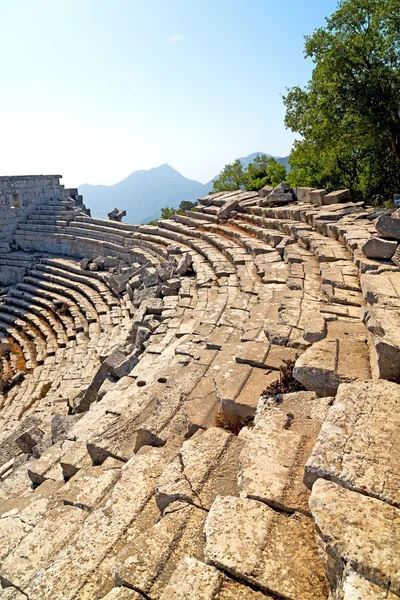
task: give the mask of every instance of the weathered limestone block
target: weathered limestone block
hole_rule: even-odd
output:
[[[322,204],[325,205],[334,204],[343,202],[347,202],[351,201],[351,197],[350,190],[347,189],[335,191],[323,196],[322,200]]]
[[[340,383],[352,381],[356,379],[366,379],[370,377],[369,361],[366,352],[366,343],[356,339],[336,338],[338,339],[326,339],[314,344],[297,359],[292,375],[308,389],[314,391],[320,396],[334,396]],[[352,356],[352,360],[348,361],[348,356]]]
[[[294,189],[298,202],[304,202],[309,203],[310,201],[310,192],[312,192],[315,188],[302,187],[298,187]]]
[[[44,436],[44,432],[37,427],[33,426],[24,432],[16,438],[15,442],[22,452],[27,453],[31,453],[33,448],[40,443]]]
[[[232,494],[237,493],[237,472],[239,464],[239,454],[243,444],[234,436],[219,428],[212,427],[204,432],[198,432],[189,440],[184,442],[176,458],[168,465],[158,481],[155,489],[156,501],[161,511],[164,511],[169,504],[175,501],[181,500],[208,510],[217,494]]]
[[[271,507],[290,512],[299,511],[309,515],[308,501],[309,492],[303,482],[302,475],[305,463],[312,448],[315,438],[290,429],[290,420],[286,414],[278,408],[273,408],[257,418],[254,428],[250,429],[242,429],[239,437],[245,441],[245,446],[240,456],[240,469],[238,475],[240,493],[241,497],[265,502]]]
[[[134,588],[148,597],[158,597],[161,593],[169,579],[170,574],[176,567],[184,556],[191,556],[201,560],[203,556],[203,528],[207,512],[182,502],[175,502],[168,507],[161,520],[142,535],[138,537],[119,554],[113,569],[114,580],[116,584]]]
[[[326,558],[326,571],[332,587],[339,587],[344,567],[351,568],[369,581],[379,586],[390,590],[396,596],[400,596],[400,510],[379,500],[346,489],[334,483],[319,478],[314,485],[310,499],[310,507],[316,526],[318,542]]]
[[[258,191],[258,196],[262,198],[266,197],[267,196],[273,191],[273,187],[268,185],[266,185]]]
[[[30,460],[27,464],[27,472],[29,477],[34,484],[42,484],[46,479],[59,480],[63,480],[63,474],[59,462],[62,452],[60,446],[54,445],[49,448],[43,453],[42,453],[40,458]]]
[[[378,306],[369,308],[364,314],[364,321],[371,335],[371,365],[372,377],[375,379],[386,379],[391,381],[400,382],[400,310],[389,310]]]
[[[367,302],[372,305],[379,304],[387,308],[400,309],[400,272],[382,272],[384,273],[370,274],[363,274],[360,279],[363,294]]]
[[[263,503],[252,500],[229,497],[218,497],[214,502],[208,515],[205,526],[206,545],[205,552],[207,562],[232,574],[236,577],[255,585],[264,591],[273,593],[291,600],[309,600],[327,598],[327,585],[315,542],[313,525],[311,520],[302,515],[285,516],[273,510]]]
[[[228,218],[233,211],[237,211],[239,208],[239,203],[237,199],[235,198],[231,198],[233,199],[229,199],[223,204],[218,213],[219,218]]]
[[[53,443],[62,441],[66,438],[69,431],[81,417],[80,415],[55,414],[52,418],[51,423],[51,429],[52,441]]]
[[[63,473],[63,477],[67,480],[72,477],[81,469],[90,467],[92,463],[90,456],[87,449],[86,443],[82,442],[77,442],[67,441],[62,446],[62,453],[60,457],[60,465]]]
[[[114,587],[108,594],[101,599],[104,600],[144,600],[144,596],[133,590],[125,587]]]
[[[323,203],[323,197],[327,195],[328,191],[325,189],[315,189],[311,191],[310,190],[309,197],[311,204],[321,206]]]
[[[305,480],[310,487],[317,477],[323,477],[337,482],[346,487],[378,498],[400,507],[400,449],[392,442],[398,438],[400,433],[400,385],[382,380],[344,384],[340,386],[334,403],[329,410],[317,442],[306,465]]]
[[[36,570],[46,566],[49,561],[68,543],[85,518],[85,512],[73,506],[65,506],[51,511],[27,534],[14,551],[10,553],[0,566],[0,583],[7,582],[23,590],[26,583]]]
[[[153,495],[155,483],[166,463],[166,456],[163,449],[147,448],[124,465],[120,479],[115,485],[110,496],[102,506],[88,515],[87,512],[73,507],[65,507],[79,512],[86,517],[85,525],[69,546],[59,553],[49,568],[37,572],[34,579],[23,589],[30,597],[45,600],[72,600],[90,573],[94,573],[106,555],[113,548],[129,526],[133,536],[136,531],[133,524]]]
[[[193,558],[184,558],[181,562],[171,578],[162,595],[160,600],[250,600],[272,600],[272,598],[264,594],[231,579],[214,567],[205,564]]]
[[[177,266],[175,270],[177,276],[182,276],[186,274],[191,267],[192,265],[192,258],[190,253],[189,252],[185,252],[182,257],[178,262]]]
[[[113,459],[106,459],[105,463],[101,466],[91,467],[79,470],[58,493],[59,498],[67,505],[72,505],[87,511],[93,510],[120,476],[120,471],[119,467],[107,468],[107,462]],[[120,462],[121,467],[124,464]]]
[[[384,259],[389,260],[393,255],[397,247],[397,241],[386,240],[378,237],[371,237],[368,241],[364,243],[361,249],[365,256],[369,258],[373,258]]]
[[[376,229],[380,236],[384,238],[392,239],[396,240],[400,240],[400,220],[387,215],[382,215],[376,220],[375,225]]]
[[[306,341],[312,344],[325,338],[327,333],[327,329],[326,320],[320,315],[316,314],[316,315],[308,319],[307,320],[304,327],[304,332],[303,336]]]

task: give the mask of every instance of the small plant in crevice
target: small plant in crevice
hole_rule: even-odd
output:
[[[266,389],[262,391],[262,396],[282,394],[300,391],[304,391],[305,390],[304,386],[293,377],[293,371],[295,364],[295,362],[298,357],[297,355],[294,360],[289,359],[283,360],[283,364],[280,368],[279,379],[271,383]]]
[[[214,425],[227,431],[237,436],[243,427],[252,427],[254,419],[253,415],[245,417],[240,416],[229,412],[218,409],[215,414],[214,421]]]

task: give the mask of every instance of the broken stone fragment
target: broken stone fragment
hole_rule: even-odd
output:
[[[83,258],[80,262],[80,266],[82,270],[87,270],[89,266],[91,259],[87,258]]]
[[[371,258],[384,259],[388,260],[392,257],[396,250],[397,246],[397,242],[376,237],[372,237],[366,242],[364,244],[361,248],[362,251],[366,257]]]
[[[107,214],[110,220],[114,221],[121,222],[123,217],[126,216],[126,211],[124,210],[120,210],[116,208],[115,208]]]
[[[34,484],[42,484],[45,480],[50,479],[57,481],[63,479],[63,474],[59,462],[62,452],[60,446],[54,445],[49,448],[42,454],[40,458],[30,460],[27,464],[27,472],[29,477]]]
[[[375,224],[376,229],[380,235],[384,238],[392,239],[396,240],[400,240],[400,219],[385,215],[381,215],[377,220]]]
[[[31,453],[33,448],[42,441],[44,436],[44,432],[37,427],[32,426],[16,438],[15,442],[22,452],[27,453]]]
[[[61,441],[65,440],[69,431],[81,417],[81,415],[54,414],[51,421],[51,426],[52,442]]]
[[[186,274],[191,267],[192,263],[192,258],[189,252],[185,252],[179,261],[175,270],[175,271],[178,276],[182,276]]]

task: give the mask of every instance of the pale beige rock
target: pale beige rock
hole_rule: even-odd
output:
[[[321,396],[334,396],[340,383],[352,381],[358,379],[367,379],[370,375],[369,358],[367,354],[367,347],[365,341],[343,337],[333,339],[327,339],[317,342],[297,359],[293,373],[294,377],[305,386],[306,390],[312,390]],[[348,360],[348,355],[352,355],[352,361]]]
[[[204,432],[198,432],[189,440],[184,442],[176,458],[168,465],[156,484],[155,491],[157,504],[162,512],[172,502],[180,500],[208,509],[216,496],[223,493],[232,494],[237,493],[237,487],[236,476],[239,464],[239,454],[243,444],[232,435],[221,429],[213,427]]]
[[[312,521],[302,515],[283,516],[262,503],[252,500],[229,497],[218,497],[212,505],[205,525],[206,545],[205,551],[207,562],[231,573],[236,577],[254,584],[262,590],[293,600],[302,599],[326,598],[328,590],[315,543]]]
[[[390,588],[394,595],[400,595],[400,511],[396,508],[380,501],[346,489],[334,483],[320,479],[314,484],[310,500],[310,507],[316,525],[319,543],[326,557],[326,569],[331,584],[335,587],[339,585],[344,565],[353,568],[361,575],[373,583],[385,588]]]
[[[136,590],[151,597],[158,597],[168,581],[170,576],[184,556],[191,556],[201,560],[203,556],[203,527],[207,512],[182,502],[176,502],[169,505],[162,519],[148,531],[138,537],[119,554],[113,569],[114,582],[118,585],[134,586]]]
[[[335,400],[322,427],[320,435],[307,462],[305,478],[309,486],[318,477],[324,477],[337,482],[344,486],[378,498],[395,505],[400,506],[400,449],[394,441],[400,436],[400,385],[382,380],[348,384],[341,384]]]
[[[30,460],[27,464],[27,471],[32,483],[39,484],[43,483],[46,479],[59,480],[63,480],[63,475],[59,460],[62,454],[60,446],[54,445],[49,448],[42,454],[40,458]]]
[[[0,578],[21,589],[25,589],[25,584],[35,571],[43,567],[67,544],[71,541],[72,537],[83,522],[85,515],[84,511],[72,506],[65,506],[51,511],[27,534],[14,551],[10,553],[0,566]]]
[[[315,438],[290,430],[290,419],[278,408],[273,408],[257,418],[254,428],[241,430],[240,436],[247,442],[240,456],[240,469],[238,475],[240,493],[241,497],[262,501],[275,508],[289,512],[300,511],[309,515],[308,501],[309,492],[303,482],[304,465],[312,448]]]
[[[83,510],[93,510],[120,476],[120,469],[116,468],[107,468],[104,466],[90,467],[86,469],[82,469],[73,477],[68,482],[58,493],[59,498],[67,505],[77,506]]]
[[[371,335],[371,365],[372,377],[375,379],[387,379],[393,381],[400,382],[400,310],[386,310],[378,307],[370,307],[364,314],[364,321]]]
[[[178,566],[178,567],[162,595],[160,600],[185,600],[189,598],[193,600],[212,600],[217,597],[217,594],[221,586],[223,577],[222,573],[213,567],[204,564],[193,558],[185,558]]]
[[[88,516],[86,511],[69,507],[64,508],[79,510],[86,518],[84,527],[76,538],[59,554],[48,568],[37,572],[29,585],[24,588],[32,598],[39,597],[44,600],[72,600],[89,574],[94,572],[103,559],[130,525],[131,527],[151,498],[154,492],[154,486],[158,477],[165,466],[166,457],[163,449],[149,447],[134,457],[123,468],[120,479],[115,485],[107,502]]]
[[[272,600],[271,597],[256,591],[245,585],[231,579],[214,567],[205,564],[193,558],[186,558],[181,561],[162,594],[161,600],[205,600]]]
[[[108,594],[101,599],[104,600],[141,600],[145,598],[142,595],[135,591],[131,589],[124,587],[114,587]]]
[[[343,582],[341,591],[343,600],[395,600],[396,596],[386,589],[380,587],[364,578],[357,573],[351,570],[345,577]]]

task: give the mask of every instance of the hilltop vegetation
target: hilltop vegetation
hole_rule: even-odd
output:
[[[294,186],[301,185],[331,189],[349,187],[355,196],[376,203],[387,201],[400,189],[400,0],[343,0],[334,14],[326,20],[326,26],[317,30],[305,40],[305,56],[311,58],[315,64],[311,79],[304,88],[292,87],[284,98],[286,109],[285,125],[301,136],[291,151],[289,182]]]
[[[259,154],[246,167],[239,158],[232,163],[227,164],[213,183],[213,192],[232,191],[244,189],[257,191],[266,185],[276,186],[286,179],[287,173],[285,166],[272,157],[264,154]]]

